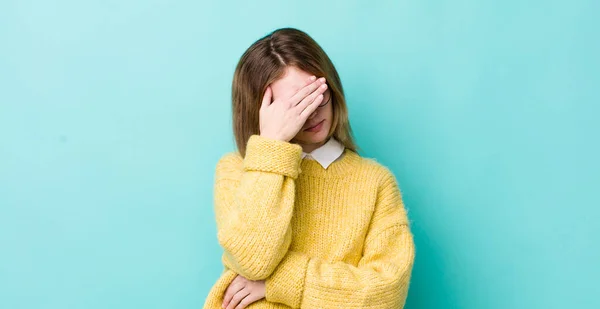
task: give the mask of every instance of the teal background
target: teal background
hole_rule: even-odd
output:
[[[600,155],[598,114],[600,74],[599,5],[597,1],[306,1],[298,2],[276,1],[11,1],[0,2],[0,308],[114,308],[199,308],[222,269],[212,207],[213,168],[221,155],[234,149],[230,116],[230,86],[235,65],[245,49],[258,38],[279,27],[292,26],[306,31],[319,42],[338,67],[347,95],[351,121],[362,154],[391,167],[400,182],[416,238],[417,256],[406,308],[599,308],[599,214]]]

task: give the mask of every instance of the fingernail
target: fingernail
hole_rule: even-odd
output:
[[[316,80],[316,76],[311,76],[310,79],[312,81]]]
[[[325,78],[323,77],[318,80],[321,82],[325,82]]]

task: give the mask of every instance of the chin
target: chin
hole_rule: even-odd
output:
[[[311,132],[303,132],[295,138],[297,141],[306,144],[314,144],[321,143],[327,139],[329,128],[324,128],[318,132],[313,133]]]

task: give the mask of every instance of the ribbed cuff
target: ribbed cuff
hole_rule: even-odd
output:
[[[302,253],[292,251],[288,251],[284,258],[277,267],[271,276],[265,280],[265,298],[267,301],[285,304],[293,308],[300,308],[304,288],[305,276],[310,258]]]
[[[259,135],[252,135],[248,140],[244,162],[244,166],[245,170],[250,170],[277,173],[296,179],[300,172],[300,165],[302,157],[302,148],[300,145],[278,140],[266,138]]]

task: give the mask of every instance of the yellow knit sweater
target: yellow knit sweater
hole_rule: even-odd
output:
[[[252,135],[248,141],[245,159],[237,152],[228,153],[219,160],[216,168],[214,194],[218,241],[224,250],[222,257],[224,271],[209,293],[204,305],[205,309],[221,308],[225,290],[237,274],[251,280],[266,280],[266,297],[247,307],[251,309],[273,308],[403,308],[407,296],[415,254],[415,248],[407,214],[396,179],[389,169],[372,159],[360,157],[356,152],[346,149],[341,157],[326,169],[322,168],[317,161],[301,159],[302,149],[299,145]]]

